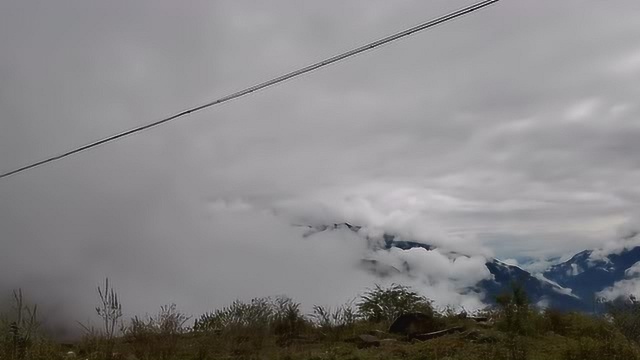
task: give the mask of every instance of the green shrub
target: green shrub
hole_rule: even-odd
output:
[[[630,296],[625,299],[620,299],[606,304],[609,316],[610,316],[614,325],[623,335],[629,339],[637,342],[640,341],[640,302],[634,296]]]
[[[406,313],[418,312],[430,316],[434,316],[432,302],[425,297],[410,289],[409,287],[397,284],[393,284],[386,289],[377,284],[373,289],[368,289],[357,304],[359,316],[368,321],[377,323],[382,322],[387,323],[391,323],[399,316]]]
[[[194,323],[194,331],[200,333],[219,334],[226,344],[228,350],[238,356],[254,355],[262,350],[266,341],[274,340],[278,346],[287,346],[308,327],[308,323],[300,311],[300,304],[287,297],[282,296],[274,299],[268,298],[256,298],[247,303],[237,300],[228,306],[200,316]]]
[[[273,318],[274,311],[270,298],[254,298],[250,303],[246,303],[239,300],[234,301],[231,305],[221,308],[209,313],[205,313],[195,320],[194,326],[194,330],[199,331],[219,331],[245,327],[258,328],[262,328],[267,327]]]
[[[24,301],[22,290],[18,289],[17,291],[13,291],[13,310],[11,318],[6,317],[3,323],[2,342],[4,353],[9,359],[22,359],[26,357],[29,350],[32,347],[36,333],[40,324],[37,319],[37,305],[29,305]]]
[[[291,340],[298,336],[307,328],[308,324],[301,313],[300,308],[300,304],[287,297],[278,297],[272,302],[273,309],[273,313],[271,321],[271,327],[273,332],[277,337],[277,343],[282,346],[290,344]]]
[[[10,314],[0,314],[0,359],[15,360],[29,359],[29,360],[52,359],[60,358],[59,347],[49,340],[44,335],[40,330],[40,322],[38,319],[38,309],[37,305],[31,305],[25,300],[21,288],[13,292],[11,310]]]
[[[159,312],[154,316],[148,316],[144,319],[137,317],[132,318],[130,324],[125,330],[125,339],[130,342],[138,359],[160,359],[162,360],[169,359],[176,354],[179,336],[187,332],[188,329],[184,325],[190,318],[178,311],[175,304],[162,306]]]
[[[355,325],[359,319],[359,316],[356,309],[353,305],[353,301],[334,308],[316,305],[313,306],[313,312],[311,315],[314,325],[318,327],[324,334],[335,340],[347,333],[353,334]]]
[[[496,299],[496,301],[500,308],[500,312],[498,314],[499,318],[497,323],[498,329],[513,335],[528,335],[534,331],[532,317],[533,311],[529,305],[527,295],[523,287],[517,283],[513,283],[510,292],[499,295]]]
[[[539,333],[544,334],[548,332],[552,332],[556,334],[564,336],[568,335],[569,331],[571,327],[571,315],[562,311],[554,309],[546,309],[536,316],[536,327]]]

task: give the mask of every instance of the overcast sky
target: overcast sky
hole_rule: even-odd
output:
[[[640,2],[636,0],[503,0],[492,7],[314,73],[124,140],[0,181],[0,291],[21,286],[66,314],[92,308],[97,283],[109,275],[121,292],[129,315],[173,301],[194,314],[239,298],[286,293],[306,302],[329,303],[346,300],[377,280],[357,267],[367,250],[360,236],[341,231],[302,238],[304,230],[290,225],[349,221],[375,232],[390,231],[456,251],[466,249],[469,257],[443,265],[440,280],[429,278],[428,285],[455,293],[463,271],[482,263],[476,256],[512,258],[561,256],[606,243],[637,209],[640,193]],[[58,1],[0,0],[0,173],[227,94],[392,33],[471,3],[463,0],[395,1]]]

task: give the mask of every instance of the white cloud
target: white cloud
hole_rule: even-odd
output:
[[[640,296],[640,278],[635,278],[633,279],[624,279],[615,283],[614,285],[605,289],[596,295],[607,300],[613,300],[631,295]]]
[[[521,264],[519,266],[533,274],[538,274],[542,273],[548,269],[553,265],[557,264],[560,261],[557,259],[549,260],[551,259],[540,259],[536,258],[534,259],[529,259]],[[507,260],[504,261],[507,262]]]
[[[504,262],[506,264],[516,266],[520,266],[520,265],[517,259],[513,259],[509,258],[510,259],[503,259],[502,262]]]
[[[634,105],[629,103],[621,103],[613,105],[609,110],[609,112],[612,116],[616,117],[619,117],[626,114],[633,109]]]
[[[625,271],[625,277],[635,277],[638,275],[640,275],[640,261],[638,262],[637,262],[633,265],[627,269]]]
[[[541,274],[534,274],[535,277],[542,281],[547,283],[551,285],[553,290],[558,293],[565,295],[571,296],[575,298],[580,298],[574,294],[573,295],[572,289],[566,288],[561,286],[555,282],[550,280],[546,278]]]
[[[635,247],[640,246],[640,223],[638,220],[637,216],[632,216],[622,225],[618,229],[617,236],[606,242],[599,248],[594,250],[591,255],[589,260],[592,262],[605,260],[608,255],[615,254],[619,254],[624,251]]]
[[[590,118],[594,116],[599,109],[601,105],[600,99],[596,98],[590,98],[581,101],[571,106],[566,110],[565,117],[568,121],[575,122],[583,121]]]
[[[367,259],[376,261],[376,266],[383,267],[389,266],[400,271],[396,274],[391,276],[390,281],[395,280],[404,283],[412,284],[426,296],[435,301],[436,305],[443,307],[448,306],[461,306],[472,311],[484,307],[482,294],[467,293],[467,288],[476,284],[480,281],[492,277],[485,265],[486,258],[479,256],[453,256],[443,253],[438,250],[428,250],[421,248],[415,248],[408,250],[393,248],[388,251],[377,251],[368,255]]]
[[[371,183],[352,188],[326,189],[303,197],[280,202],[276,207],[277,211],[291,218],[293,223],[320,225],[347,222],[353,225],[363,226],[378,234],[387,233],[400,236],[406,240],[416,241],[435,246],[447,251],[459,252],[465,254],[475,254],[490,255],[490,251],[473,238],[448,234],[433,220],[438,214],[473,207],[470,203],[431,189],[414,186],[389,183]]]
[[[218,199],[213,201],[209,204],[210,208],[215,211],[247,211],[252,209],[252,205],[241,199],[236,199],[228,200],[222,199]]]
[[[631,75],[635,73],[640,71],[640,51],[636,51],[627,54],[624,56],[618,59],[611,65],[611,69],[616,73],[623,75]]]

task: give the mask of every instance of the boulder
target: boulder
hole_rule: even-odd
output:
[[[358,336],[358,347],[360,348],[379,347],[380,345],[380,340],[376,337],[371,335],[365,334],[363,334]]]
[[[400,316],[392,323],[389,329],[389,333],[408,335],[423,333],[432,332],[438,329],[438,324],[436,320],[433,316],[422,313],[408,313]]]

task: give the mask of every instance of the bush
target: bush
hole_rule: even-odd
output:
[[[277,297],[273,303],[273,313],[271,322],[271,326],[274,333],[278,338],[277,341],[279,345],[288,345],[292,339],[300,335],[307,326],[307,322],[302,315],[300,311],[300,304],[287,297]]]
[[[23,295],[22,290],[18,289],[12,293],[12,311],[8,314],[0,314],[0,359],[16,360],[27,359],[56,359],[60,357],[57,346],[43,335],[40,330],[40,322],[38,319],[38,309],[37,305],[32,305],[27,302]]]
[[[606,304],[608,312],[608,314],[611,318],[615,327],[626,337],[630,340],[638,342],[640,339],[640,302],[634,296],[630,296],[625,299],[619,299],[613,302]]]
[[[32,347],[36,332],[40,324],[37,319],[37,305],[28,305],[24,300],[21,289],[13,292],[13,316],[5,319],[0,341],[3,346],[4,354],[11,359],[22,359],[26,357],[28,350]]]
[[[274,299],[268,298],[256,298],[247,303],[237,300],[228,306],[200,316],[195,322],[193,328],[195,332],[221,335],[231,352],[239,356],[244,356],[248,354],[254,354],[262,349],[270,335],[274,335],[277,345],[286,346],[306,329],[308,324],[299,310],[300,304],[287,297],[282,296]]]
[[[377,284],[373,289],[368,289],[357,304],[359,316],[368,321],[378,323],[382,322],[387,323],[391,323],[399,316],[403,314],[416,312],[431,316],[435,315],[434,313],[431,301],[412,290],[409,287],[397,284],[393,284],[386,289]]]
[[[513,335],[525,335],[530,334],[533,330],[533,325],[531,321],[532,313],[526,293],[521,285],[514,283],[510,292],[499,295],[495,300],[500,307],[499,320],[497,324],[499,329]]]
[[[268,326],[271,321],[274,313],[270,298],[255,298],[249,303],[245,303],[239,300],[234,301],[231,305],[218,309],[213,312],[204,314],[194,321],[194,330],[199,331],[219,331],[228,330],[234,328],[243,328],[247,327],[256,328],[263,328]]]
[[[131,324],[125,329],[125,337],[133,346],[135,355],[140,359],[169,359],[176,353],[178,337],[189,329],[183,326],[190,318],[178,311],[175,304],[162,306],[157,315],[143,319],[136,316],[131,320]]]
[[[353,305],[353,301],[334,308],[316,305],[313,306],[313,312],[311,316],[316,326],[320,328],[325,335],[331,335],[331,339],[337,339],[346,332],[350,331],[353,332],[354,327],[359,318],[357,311]]]

